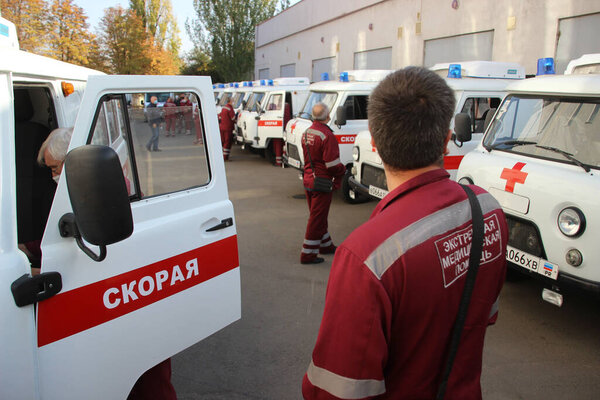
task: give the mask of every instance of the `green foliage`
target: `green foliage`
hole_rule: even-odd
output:
[[[213,82],[222,82],[223,78],[214,66],[210,57],[204,52],[197,47],[185,55],[184,64],[181,70],[181,75],[194,75],[211,76]]]
[[[187,26],[188,32],[197,42],[197,47],[202,47],[207,50],[212,59],[213,64],[225,81],[238,81],[251,78],[254,65],[254,52],[255,26],[262,21],[274,15],[278,4],[277,0],[194,0],[194,8],[196,12],[197,19],[193,19]]]

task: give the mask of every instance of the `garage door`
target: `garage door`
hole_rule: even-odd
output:
[[[336,68],[335,57],[330,57],[326,58],[318,59],[312,61],[312,73],[311,82],[320,81],[323,73],[327,73],[331,77],[336,75]]]
[[[295,77],[295,64],[289,64],[285,65],[281,65],[280,68],[280,77]]]
[[[389,48],[385,48],[354,53],[354,69],[391,69],[392,65],[392,47],[387,47]]]
[[[455,36],[428,40],[425,41],[424,52],[424,67],[430,67],[437,63],[441,63],[461,61],[472,61],[476,60],[491,61],[492,59],[493,41],[494,31],[485,31],[476,33]]]
[[[556,74],[563,74],[569,61],[573,59],[578,58],[584,54],[595,53],[600,53],[600,13],[562,19],[559,20],[559,32],[556,53]]]
[[[265,68],[263,69],[259,69],[259,75],[258,79],[269,79],[269,68]]]

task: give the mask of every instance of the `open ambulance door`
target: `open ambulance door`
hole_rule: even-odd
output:
[[[263,100],[264,108],[264,113],[260,116],[260,120],[258,122],[258,131],[257,136],[261,139],[258,139],[258,147],[266,147],[267,138],[283,138],[283,119],[285,96],[285,91],[277,91],[273,92],[267,93],[265,102]]]
[[[95,261],[81,250],[73,237],[62,237],[58,227],[61,217],[73,212],[69,191],[69,168],[63,169],[42,242],[42,272],[59,272],[62,278],[62,291],[37,305],[37,340],[40,393],[44,399],[124,399],[140,375],[150,368],[237,320],[241,317],[240,278],[234,211],[229,198],[210,78],[174,76],[91,76],[88,82],[74,130],[70,151],[91,144],[111,147],[118,156],[130,203],[134,229],[130,236],[106,247],[106,257],[101,261]],[[129,99],[151,92],[186,92],[201,112],[192,119],[192,134],[166,138],[163,124],[151,125],[152,118],[161,118],[161,108],[148,109],[157,113],[145,123],[143,109]],[[98,255],[98,247],[84,241],[83,245]],[[149,140],[158,132],[157,147]]]

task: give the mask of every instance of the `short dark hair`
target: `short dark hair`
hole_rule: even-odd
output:
[[[430,70],[420,67],[408,67],[394,72],[381,81],[373,91],[369,98],[368,110],[369,128],[379,155],[386,165],[395,170],[408,170],[422,168],[433,164],[440,160],[444,151],[444,143],[455,108],[454,92],[440,76]]]

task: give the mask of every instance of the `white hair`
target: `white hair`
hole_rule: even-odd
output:
[[[66,157],[68,148],[73,132],[73,127],[67,128],[57,128],[51,132],[42,144],[38,154],[37,163],[43,166],[45,165],[44,154],[47,149],[53,158],[59,161],[63,161]]]
[[[329,109],[327,105],[321,102],[317,102],[313,107],[312,112],[312,116],[314,120],[319,121],[324,121],[328,118],[329,114]]]

